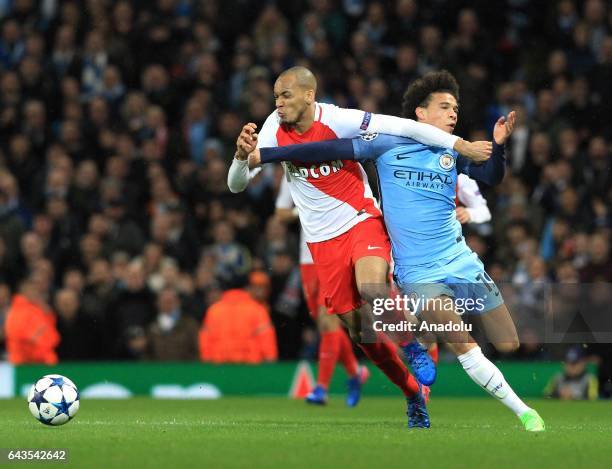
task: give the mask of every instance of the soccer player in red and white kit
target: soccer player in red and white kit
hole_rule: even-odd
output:
[[[284,164],[293,199],[297,207],[304,234],[315,263],[328,312],[338,314],[350,333],[351,337],[371,360],[400,388],[409,401],[423,403],[423,397],[419,385],[403,363],[394,344],[384,338],[374,343],[361,342],[361,309],[367,299],[372,299],[377,295],[367,288],[387,284],[390,257],[390,244],[378,205],[372,194],[363,168],[356,161],[334,161],[315,165]],[[271,147],[341,138],[352,138],[366,131],[408,136],[428,145],[454,149],[475,161],[485,161],[491,154],[492,146],[490,142],[467,142],[431,126],[400,118],[341,108],[315,101],[316,80],[311,72],[303,67],[293,67],[280,74],[274,85],[276,109],[266,120],[258,135],[255,124],[247,124],[238,138],[236,155],[228,173],[228,186],[233,193],[245,190],[249,180],[248,155],[255,147]],[[414,347],[404,349],[415,373],[432,381],[432,363],[424,348],[413,340]]]
[[[485,198],[480,191],[478,184],[475,180],[462,173],[458,175],[457,186],[457,204],[456,213],[458,221],[462,224],[471,223],[479,224],[490,221],[492,217]]]
[[[358,404],[361,394],[361,386],[369,378],[369,370],[364,366],[360,367],[354,353],[352,344],[341,324],[340,320],[337,315],[327,314],[324,298],[320,287],[315,265],[303,235],[303,230],[300,230],[300,268],[303,292],[310,315],[316,323],[320,338],[318,362],[318,371],[316,387],[306,397],[306,402],[313,404],[326,404],[329,385],[337,362],[340,361],[349,377],[347,382],[348,392],[346,400],[347,406],[353,407]],[[275,215],[284,222],[291,222],[299,218],[295,205],[293,201],[287,179],[283,178],[277,195]]]

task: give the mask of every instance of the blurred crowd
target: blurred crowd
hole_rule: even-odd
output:
[[[495,280],[517,288],[513,307],[532,306],[540,284],[612,281],[610,239],[612,196],[612,127],[607,120],[612,107],[612,9],[604,0],[569,1],[339,0],[250,1],[134,0],[0,0],[0,324],[24,280],[57,317],[60,359],[154,358],[155,332],[164,336],[164,310],[173,310],[173,327],[183,317],[194,342],[208,307],[220,298],[228,272],[256,273],[250,286],[266,309],[275,328],[280,359],[314,355],[317,340],[301,299],[296,226],[287,226],[272,215],[282,170],[265,171],[240,195],[229,194],[225,177],[242,123],[251,121],[261,125],[274,106],[272,87],[277,74],[292,65],[307,65],[318,77],[318,100],[380,113],[399,114],[402,92],[413,79],[432,69],[448,68],[462,85],[458,134],[469,139],[489,139],[494,121],[514,108],[519,118],[509,149],[509,173],[501,187],[483,189],[494,217],[489,225],[468,228],[467,238]],[[546,352],[537,346],[521,353],[534,358]],[[197,345],[188,356],[198,358]]]

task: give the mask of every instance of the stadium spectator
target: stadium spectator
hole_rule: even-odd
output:
[[[612,282],[612,265],[609,253],[610,249],[608,237],[601,233],[595,233],[590,237],[589,248],[590,258],[588,262],[580,271],[580,277],[583,282]]]
[[[590,400],[597,399],[598,395],[598,382],[596,377],[588,371],[586,367],[587,363],[585,355],[581,347],[573,347],[567,350],[564,362],[564,371],[553,376],[547,385],[545,391],[547,397],[564,400]]]
[[[224,220],[217,222],[213,228],[213,235],[214,243],[203,252],[203,257],[209,265],[213,266],[215,272],[218,277],[223,278],[234,275],[236,271],[241,275],[247,275],[251,264],[249,251],[246,248],[235,241],[235,231],[232,225],[228,222]]]
[[[206,312],[199,334],[199,340],[200,358],[204,361],[216,363],[248,363],[253,364],[276,360],[278,356],[275,331],[266,308],[255,300],[248,291],[243,288],[246,284],[247,279],[242,273],[238,273],[226,278],[225,284],[227,288],[219,300],[210,306]]]
[[[112,329],[108,323],[112,317],[111,309],[119,292],[117,285],[117,280],[113,275],[110,263],[101,257],[92,262],[88,272],[81,299],[81,308],[82,314],[87,320],[91,327],[92,333],[97,339],[96,346],[92,351],[92,359],[112,359],[112,350],[114,338],[111,334]]]
[[[147,359],[163,361],[182,361],[197,360],[199,356],[198,351],[198,323],[191,317],[183,313],[177,291],[172,287],[165,287],[157,294],[157,316],[155,321],[148,326],[147,333]]]
[[[81,295],[83,292],[85,284],[85,278],[83,272],[78,268],[70,267],[65,270],[63,277],[62,285],[67,289],[73,291],[76,295]]]
[[[9,286],[5,283],[0,283],[0,360],[6,360],[6,342],[5,325],[8,311],[10,307],[11,303],[11,291]]]
[[[263,8],[260,15],[255,24],[253,33],[257,54],[260,59],[265,60],[269,55],[275,39],[288,37],[289,33],[290,25],[275,5],[271,3]]]
[[[120,196],[119,197],[108,200],[104,208],[104,214],[109,222],[108,235],[112,251],[125,251],[132,255],[140,252],[145,239],[141,229],[134,220],[127,215],[126,210],[126,200]]]
[[[112,348],[116,358],[123,359],[141,358],[146,353],[146,343],[145,330],[153,320],[155,315],[154,297],[145,283],[144,269],[141,262],[133,261],[126,267],[125,278],[125,288],[118,292],[114,300],[114,304],[108,308],[107,325],[111,328],[110,335],[114,343]]]
[[[178,261],[178,264],[181,269],[188,272],[193,272],[198,259],[192,254],[198,251],[198,238],[191,224],[186,216],[184,209],[179,202],[171,202],[165,206],[170,226],[170,230],[168,234],[168,238],[164,246],[164,252],[169,256]]]
[[[249,280],[248,289],[252,297],[269,311],[269,306],[268,302],[270,295],[270,289],[271,285],[269,276],[263,271],[253,271],[249,276]]]
[[[0,191],[0,235],[4,241],[9,258],[9,262],[15,262],[15,257],[19,251],[20,244],[23,246],[21,239],[26,227],[23,221],[19,216],[11,205],[11,202],[7,193],[3,191]]]
[[[67,287],[56,292],[55,296],[54,307],[57,317],[57,327],[61,339],[57,350],[58,356],[61,361],[68,360],[79,360],[95,358],[94,354],[99,338],[91,327],[92,325],[84,315],[82,310],[78,293]]]
[[[259,258],[262,259],[266,267],[270,268],[274,256],[279,252],[297,252],[298,244],[293,234],[287,232],[287,224],[282,222],[278,217],[270,217],[266,223],[265,237],[261,239],[256,252]]]
[[[60,341],[60,337],[56,325],[56,319],[46,299],[47,286],[42,274],[37,273],[30,276],[20,283],[19,292],[14,296],[6,317],[5,329],[6,345],[9,362],[14,364],[35,363],[50,365],[56,364],[58,360],[56,349]]]

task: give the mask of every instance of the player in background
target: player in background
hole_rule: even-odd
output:
[[[471,314],[480,318],[488,337],[498,350],[508,351],[515,350],[519,344],[513,321],[499,291],[475,253],[467,245],[461,233],[461,226],[456,218],[455,205],[457,174],[461,172],[490,185],[500,184],[505,172],[504,144],[514,130],[515,112],[497,120],[493,132],[494,144],[491,159],[477,167],[453,151],[424,145],[409,138],[381,135],[277,148],[258,149],[252,154],[253,163],[297,160],[309,165],[328,159],[374,161],[378,173],[385,220],[392,243],[395,265],[394,278],[401,290],[407,295],[428,300],[416,305],[414,313],[428,324],[451,325],[450,331],[436,331],[436,335],[453,351],[469,377],[517,415],[527,431],[545,431],[545,425],[538,413],[526,405],[509,386],[500,370],[486,358],[466,329],[462,328],[461,313]],[[404,96],[404,115],[432,124],[450,134],[457,124],[459,88],[455,78],[447,71],[427,73],[410,85]],[[472,299],[474,307],[460,311],[458,300]],[[429,427],[429,416],[419,407],[417,418]]]
[[[469,223],[480,224],[490,221],[492,217],[485,198],[481,193],[480,189],[476,181],[465,174],[462,173],[458,175],[456,192],[457,196],[456,213],[457,219],[462,225]]]
[[[300,230],[300,271],[304,296],[310,314],[317,326],[320,339],[318,361],[318,371],[316,387],[306,397],[306,403],[323,405],[327,403],[327,395],[332,376],[337,362],[341,362],[349,378],[347,382],[348,391],[346,401],[346,406],[353,407],[357,405],[361,396],[361,388],[369,376],[369,370],[364,366],[359,366],[351,341],[344,330],[338,317],[327,313],[315,266],[301,229]],[[292,198],[287,180],[283,177],[276,201],[276,208],[275,215],[281,220],[289,223],[298,220],[298,213]]]
[[[485,223],[491,220],[492,216],[485,199],[481,192],[477,182],[465,174],[461,173],[457,177],[456,200],[456,216],[458,221],[463,225],[468,223],[478,224]],[[429,348],[429,354],[437,365],[439,349],[437,342],[432,342]]]
[[[367,355],[406,396],[409,407],[409,426],[422,427],[426,424],[419,416],[425,404],[419,385],[403,363],[394,344],[384,337],[372,343],[362,342],[361,317],[368,300],[375,299],[376,293],[367,289],[386,284],[390,259],[390,245],[378,205],[373,196],[363,169],[358,162],[333,161],[329,164],[313,165],[296,162],[285,165],[285,172],[308,245],[314,260],[328,311],[339,315],[353,339]],[[233,193],[245,190],[249,180],[248,153],[257,146],[270,147],[356,136],[366,131],[385,132],[390,134],[411,136],[424,143],[442,148],[453,148],[471,158],[483,160],[490,156],[490,142],[466,142],[431,126],[404,119],[339,108],[328,104],[317,103],[315,99],[317,84],[313,74],[305,67],[293,67],[280,74],[274,85],[276,110],[267,118],[259,134],[255,132],[256,124],[246,124],[237,141],[237,151],[228,174],[228,186]],[[424,348],[414,340],[401,344],[405,355],[422,384],[430,384],[435,378],[435,366]]]

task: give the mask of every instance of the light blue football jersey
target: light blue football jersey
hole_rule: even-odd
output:
[[[392,243],[393,257],[396,265],[419,265],[442,259],[451,259],[468,249],[462,237],[462,228],[456,217],[455,202],[458,171],[469,175],[470,161],[459,155],[454,150],[427,146],[412,139],[379,134],[367,134],[353,140],[355,158],[360,161],[373,161],[377,169],[383,214]]]

